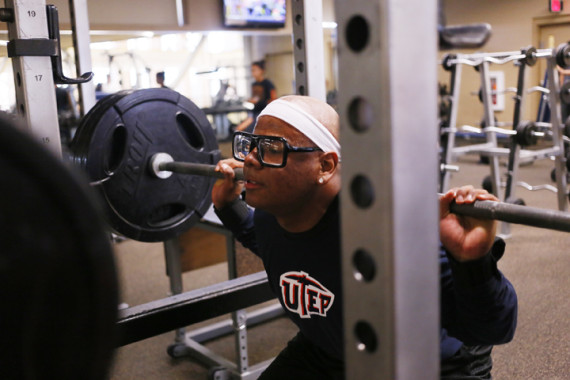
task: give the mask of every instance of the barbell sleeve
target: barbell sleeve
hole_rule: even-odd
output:
[[[570,213],[556,210],[551,210],[494,201],[479,200],[469,204],[458,204],[454,202],[450,205],[450,211],[455,214],[484,219],[492,219],[512,223],[567,232],[570,232]]]
[[[166,162],[159,164],[159,170],[173,172],[183,174],[198,175],[218,178],[222,179],[226,178],[223,172],[215,171],[215,165],[181,162],[174,162]],[[237,180],[244,180],[243,169],[241,168],[234,168],[235,178]]]

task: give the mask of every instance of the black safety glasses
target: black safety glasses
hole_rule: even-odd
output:
[[[293,152],[307,152],[322,151],[317,147],[296,147],[289,144],[286,139],[282,137],[257,135],[244,132],[235,132],[233,139],[233,157],[237,160],[243,162],[248,154],[255,148],[257,148],[257,157],[260,163],[264,166],[279,168],[286,165],[288,153]]]

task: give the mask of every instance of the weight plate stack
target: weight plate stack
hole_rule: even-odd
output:
[[[175,237],[187,230],[203,216],[211,205],[211,191],[215,178],[190,175],[173,175],[166,179],[155,178],[148,169],[149,160],[156,153],[168,153],[176,161],[210,164],[216,164],[220,157],[215,133],[205,114],[191,101],[173,90],[162,88],[121,92],[104,99],[86,115],[77,131],[72,146],[73,160],[84,168],[93,182],[99,182],[96,186],[106,203],[106,215],[110,226],[116,233],[132,239],[148,242],[164,241]]]
[[[563,68],[567,69],[570,68],[570,42],[566,42],[561,44],[556,48],[556,63]]]

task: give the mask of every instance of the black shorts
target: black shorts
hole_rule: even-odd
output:
[[[257,380],[292,380],[344,380],[344,366],[342,361],[334,358],[318,347],[313,344],[299,332],[287,345],[261,375]]]

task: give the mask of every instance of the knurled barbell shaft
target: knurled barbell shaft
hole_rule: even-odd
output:
[[[158,167],[160,171],[168,171],[177,173],[181,174],[198,175],[219,178],[223,179],[225,177],[224,173],[215,170],[215,165],[192,163],[182,162],[178,162],[175,161],[171,162],[164,162],[159,164]],[[244,180],[243,169],[241,168],[234,168],[235,178],[237,180]]]
[[[567,232],[570,232],[570,213],[561,211],[544,209],[493,201],[479,201],[469,204],[462,204],[452,203],[450,206],[450,211],[455,214],[484,219],[493,219],[511,223]]]

